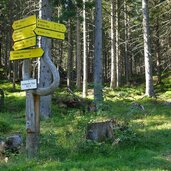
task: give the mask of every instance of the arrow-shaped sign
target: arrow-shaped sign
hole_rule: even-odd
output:
[[[17,60],[31,58],[41,57],[42,56],[44,52],[42,48],[35,48],[33,49],[22,50],[16,51],[10,51],[10,60]]]
[[[64,40],[65,36],[64,38],[64,33],[57,32],[49,30],[38,28],[37,27],[34,31],[37,35],[42,36],[53,38],[60,39],[60,40]]]
[[[30,26],[20,29],[14,31],[12,37],[14,41],[17,41],[29,38],[35,36],[36,36],[33,30],[36,28],[36,25],[31,25],[33,26]]]
[[[25,48],[32,47],[36,45],[36,37],[31,37],[33,38],[30,38],[16,42],[17,43],[14,43],[13,49],[16,50],[24,49]]]
[[[37,27],[46,29],[55,31],[60,32],[66,32],[66,26],[63,24],[57,23],[50,21],[41,19],[37,19]]]
[[[35,24],[36,24],[36,16],[34,15],[23,19],[14,21],[13,25],[12,26],[12,27],[14,30],[22,28],[28,26]]]

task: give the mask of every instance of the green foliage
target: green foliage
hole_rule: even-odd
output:
[[[0,119],[0,135],[5,133],[9,133],[7,132],[11,131],[12,127],[11,126],[8,122],[2,121]]]
[[[39,158],[30,161],[26,159],[26,152],[24,148],[18,155],[11,155],[7,163],[5,163],[3,159],[0,163],[0,170],[4,171],[13,170],[23,170],[50,171],[54,170],[65,171],[70,171],[74,170],[79,171],[111,171],[115,170],[128,171],[141,170],[156,171],[171,170],[170,157],[171,121],[171,113],[170,106],[165,104],[164,102],[171,102],[170,89],[164,86],[164,90],[162,93],[158,90],[157,99],[151,98],[143,98],[143,87],[125,87],[114,90],[105,87],[104,91],[105,97],[105,102],[101,106],[99,112],[87,112],[83,113],[77,108],[68,108],[62,107],[56,102],[57,97],[64,97],[68,98],[68,94],[65,89],[59,89],[55,94],[53,100],[52,112],[53,116],[47,120],[41,121],[40,150]],[[0,121],[1,137],[5,137],[14,132],[21,132],[25,139],[25,127],[24,106],[25,102],[24,94],[11,92],[6,83],[3,84],[4,91],[8,93],[5,104],[7,103],[6,110],[0,113]],[[86,126],[90,121],[105,120],[108,119],[116,119],[118,123],[114,130],[115,138],[113,142],[109,141],[100,143],[89,141],[85,139]],[[145,110],[144,111],[139,108],[133,108],[133,102],[143,106]],[[166,77],[163,81],[169,84],[170,80],[170,77]],[[81,92],[74,92],[79,96]],[[20,107],[20,111],[14,106]]]

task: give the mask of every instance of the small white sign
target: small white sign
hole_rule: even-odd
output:
[[[37,80],[35,79],[30,79],[32,80],[27,80],[21,81],[21,90],[27,90],[36,89],[37,87]]]

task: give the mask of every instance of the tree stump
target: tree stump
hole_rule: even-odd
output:
[[[113,120],[109,120],[107,121],[99,122],[89,123],[87,126],[86,139],[89,140],[93,140],[98,142],[102,142],[111,139],[109,140],[114,140],[113,127],[113,126],[115,123],[115,121]]]

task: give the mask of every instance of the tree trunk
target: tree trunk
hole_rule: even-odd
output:
[[[115,10],[114,1],[116,0],[111,0],[111,79],[110,86],[111,88],[115,88],[116,86],[116,65],[115,50],[115,25],[114,27],[115,23],[114,18],[115,18],[114,13],[115,15],[115,11],[114,8]]]
[[[68,54],[67,69],[67,86],[70,87],[71,87],[72,83],[71,84],[72,76],[73,63],[72,54],[72,40],[71,25],[71,19],[69,19],[68,22]]]
[[[77,40],[76,44],[77,44],[76,54],[76,58],[77,60],[76,59],[77,67],[77,76],[76,85],[79,90],[81,87],[81,54],[80,39],[80,21],[79,10],[77,6],[77,21],[76,28],[77,32],[76,30],[77,36]]]
[[[125,72],[126,84],[128,84],[129,80],[129,66],[128,51],[128,24],[127,9],[127,4],[126,0],[124,0],[124,17],[125,31],[125,48],[124,52],[125,52],[124,56],[125,60]]]
[[[149,19],[148,4],[148,0],[142,0],[142,4],[143,20],[143,27],[144,35],[143,33],[144,37],[144,51],[145,65],[145,69],[146,85],[146,90],[145,95],[150,97],[154,96],[153,80],[152,71],[152,58],[151,54],[150,39],[150,34]]]
[[[120,55],[119,40],[120,35],[119,34],[119,0],[116,0],[116,25],[115,23],[116,31],[116,75],[117,79],[116,86],[119,87],[120,87],[121,83],[121,66]]]
[[[102,84],[102,77],[103,73],[102,64],[102,1],[100,0],[96,0],[96,7],[95,30],[95,54],[94,71],[94,100],[98,109],[99,104],[103,101]]]
[[[86,15],[85,4],[86,0],[83,0],[83,97],[84,99],[87,95],[87,48],[86,33]]]
[[[39,76],[38,81],[39,87],[47,87],[51,84],[52,80],[52,75],[49,69],[42,59],[43,58],[40,58],[39,67],[38,66],[39,72],[38,70]],[[40,112],[41,118],[45,119],[50,117],[51,113],[51,107],[52,95],[49,95],[45,96],[41,96],[40,99]],[[40,6],[39,17],[43,19],[50,20],[51,16],[51,11],[50,7],[49,0],[40,0],[39,3]],[[49,51],[50,48],[51,50],[51,39],[45,37],[41,37],[40,40],[40,48],[41,46],[44,51]],[[46,52],[44,55],[47,55],[47,54]],[[45,45],[48,44],[48,46]],[[48,54],[48,55],[50,55],[52,54]],[[52,57],[50,56],[49,56],[50,58]],[[44,49],[47,48],[49,49]]]
[[[2,40],[0,38],[0,68],[2,65],[2,43],[1,45]]]
[[[161,66],[160,51],[160,42],[159,27],[159,17],[157,17],[156,22],[155,31],[156,37],[155,35],[156,39],[156,43],[154,44],[156,44],[156,48],[155,53],[156,51],[157,65],[157,84],[160,84],[161,82]]]

